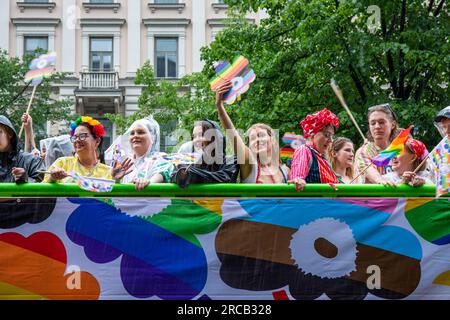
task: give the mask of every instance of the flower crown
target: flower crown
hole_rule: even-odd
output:
[[[92,127],[92,130],[95,137],[99,138],[104,136],[105,135],[105,131],[103,126],[99,121],[92,118],[93,117],[85,116],[80,116],[73,122],[71,122],[70,127],[70,135],[73,136],[76,128],[82,123],[86,123]]]
[[[305,119],[300,122],[302,128],[304,133],[304,138],[308,138],[322,130],[325,126],[332,125],[337,129],[339,126],[339,121],[336,115],[326,108],[323,109],[316,112],[311,115],[307,115]]]

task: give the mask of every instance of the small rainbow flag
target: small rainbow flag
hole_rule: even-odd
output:
[[[210,82],[210,86],[213,91],[216,91],[218,87],[227,81],[231,81],[233,86],[230,90],[225,93],[223,97],[224,102],[229,105],[233,104],[235,100],[240,98],[241,94],[245,93],[249,88],[250,84],[255,80],[256,76],[253,69],[249,68],[249,60],[242,56],[237,56],[230,65],[229,61],[221,62],[216,68],[216,75]]]
[[[404,151],[405,144],[409,136],[410,131],[412,127],[412,125],[406,129],[402,130],[399,134],[391,143],[388,148],[382,151],[370,161],[374,164],[379,167],[383,167],[389,164],[390,160],[395,156],[401,155]]]
[[[75,172],[74,171],[71,175],[77,183],[80,188],[88,191],[97,192],[111,192],[112,188],[115,183],[115,181],[114,180],[104,179],[99,178],[85,177]]]
[[[50,52],[52,53],[42,55],[35,59],[33,59],[29,66],[30,70],[26,73],[25,78],[25,82],[32,81],[32,85],[35,86],[39,85],[45,77],[49,77],[54,71],[54,66],[56,62],[56,52]]]
[[[292,159],[295,150],[293,148],[289,147],[284,147],[280,149],[280,157],[285,158],[287,158]]]

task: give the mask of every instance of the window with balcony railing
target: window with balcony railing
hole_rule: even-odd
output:
[[[95,37],[90,39],[90,71],[113,71],[113,38],[99,38]]]
[[[156,46],[155,44],[156,53],[155,51],[156,63],[156,68],[155,72],[157,78],[177,78],[178,52],[178,38],[156,38],[155,40]]]

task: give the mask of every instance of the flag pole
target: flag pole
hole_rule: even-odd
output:
[[[366,171],[368,170],[368,168],[372,166],[372,163],[368,165],[352,180],[351,180],[349,184],[351,184]]]
[[[360,134],[364,142],[366,141],[366,138],[363,133],[352,114],[343,97],[342,92],[338,86],[337,85],[334,79],[331,79],[331,86],[334,92],[338,98],[341,104],[348,114],[352,121],[355,126]]]
[[[27,108],[26,113],[28,114],[30,110],[32,102],[34,98],[37,87],[38,86],[34,86],[33,89],[31,97]],[[23,122],[19,133],[19,139],[20,139],[24,128],[24,124]]]

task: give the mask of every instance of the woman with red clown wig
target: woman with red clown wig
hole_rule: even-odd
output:
[[[72,171],[86,177],[111,179],[111,168],[101,162],[102,155],[100,150],[105,132],[103,125],[98,121],[90,117],[85,116],[81,116],[70,124],[70,139],[73,144],[75,156],[58,158],[49,168],[50,174],[46,174],[43,182],[73,183],[74,181],[70,174]]]
[[[310,143],[302,146],[295,151],[292,162],[290,178],[289,183],[295,183],[297,191],[303,190],[306,183],[340,183],[325,156],[328,147],[332,144],[335,129],[339,128],[339,121],[337,116],[325,108],[320,111],[316,112],[311,115],[307,115],[305,119],[300,122],[303,132],[305,138],[310,138]]]

